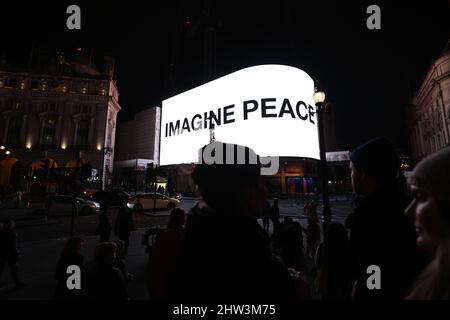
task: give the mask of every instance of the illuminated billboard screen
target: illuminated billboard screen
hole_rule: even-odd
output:
[[[213,123],[215,140],[228,143],[233,143],[250,147],[258,154],[265,157],[279,157],[284,156],[320,159],[317,120],[313,99],[314,89],[314,82],[308,74],[298,68],[281,65],[261,65],[243,69],[167,99],[162,102],[160,160],[160,165],[167,165],[197,162],[199,149],[210,142],[210,127]]]

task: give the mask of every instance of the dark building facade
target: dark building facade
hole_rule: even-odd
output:
[[[114,155],[115,135],[117,114],[121,109],[118,100],[119,91],[114,78],[114,61],[112,57],[105,56],[103,70],[99,71],[79,50],[66,55],[62,51],[47,60],[39,59],[40,63],[33,68],[23,69],[9,65],[4,58],[0,65],[0,183],[4,186],[26,186],[40,178],[38,172],[46,160],[50,171],[58,173],[60,179],[76,166],[77,152],[80,158],[79,165],[89,166],[91,175],[88,179],[99,187],[104,187],[111,183]]]

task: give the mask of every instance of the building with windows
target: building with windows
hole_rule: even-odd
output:
[[[144,190],[149,183],[145,174],[148,165],[152,164],[159,165],[159,160],[160,126],[161,108],[157,106],[145,109],[139,112],[134,115],[134,119],[126,121],[122,121],[119,125],[117,146],[116,151],[116,160],[114,166],[114,180],[115,184],[120,185],[128,190]]]
[[[36,178],[42,160],[50,159],[51,169],[56,169],[66,175],[61,169],[72,169],[76,166],[77,152],[80,158],[79,164],[87,164],[91,169],[92,176],[88,180],[100,187],[108,185],[111,180],[113,167],[116,124],[117,115],[121,108],[118,101],[119,92],[114,77],[114,59],[106,55],[102,72],[86,58],[79,49],[74,53],[66,56],[61,52],[47,61],[26,70],[13,67],[3,59],[0,63],[0,150],[0,184],[6,186],[24,186],[29,182]]]
[[[419,89],[414,95],[408,108],[407,117],[411,147],[412,161],[415,163],[425,156],[450,145],[450,41],[449,41],[440,58],[434,61],[429,69],[427,74]]]

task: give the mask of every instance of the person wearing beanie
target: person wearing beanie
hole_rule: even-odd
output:
[[[192,215],[186,227],[175,269],[174,275],[170,283],[169,298],[174,299],[197,301],[258,300],[275,301],[296,298],[295,285],[286,267],[272,252],[268,235],[256,221],[262,215],[266,194],[265,188],[261,178],[261,166],[255,152],[249,148],[215,141],[200,150],[200,160],[194,169],[192,175],[194,181],[198,186],[204,202],[207,206],[201,209],[199,214]],[[237,155],[240,151],[245,155],[244,159]],[[216,159],[212,162],[208,159],[211,155]]]
[[[350,249],[351,282],[348,287],[352,289],[352,298],[357,300],[372,299],[403,299],[421,268],[419,253],[415,244],[415,234],[412,222],[407,219],[404,212],[410,200],[397,184],[397,179],[399,171],[399,158],[391,142],[382,136],[371,140],[354,149],[350,156],[350,165],[352,186],[354,191],[359,199],[354,210],[347,218],[346,225],[350,230],[350,235],[349,239]],[[368,266],[377,265],[380,269],[381,289],[369,289],[366,282],[372,274],[368,274]]]
[[[430,155],[417,164],[409,180],[410,189],[413,195],[413,200],[405,211],[406,215],[414,219],[414,225],[418,235],[417,240],[418,247],[432,255],[432,260],[418,278],[412,290],[406,299],[410,300],[415,299],[427,300],[438,299],[450,300],[450,182],[450,148],[449,147]]]

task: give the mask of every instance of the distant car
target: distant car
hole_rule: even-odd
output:
[[[171,195],[171,198],[176,199],[180,201],[183,199],[181,198],[183,198],[181,193],[175,193]]]
[[[109,190],[105,191],[99,191],[92,194],[91,199],[93,201],[97,202],[101,204],[103,203],[111,207],[119,206],[123,203],[127,203],[130,197],[130,195],[124,191],[120,190]]]
[[[100,190],[92,189],[85,189],[83,192],[83,197],[86,199],[91,199],[94,193],[98,192]]]
[[[48,214],[50,216],[63,216],[65,215],[70,216],[72,212],[73,197],[69,195],[58,195],[50,197],[50,210]],[[89,200],[85,200],[81,198],[76,198],[76,203],[77,215],[89,215],[97,213],[100,211],[100,207],[99,203]],[[47,212],[47,202],[43,201],[29,201],[27,207],[28,212],[33,215],[45,215]]]
[[[155,205],[154,197],[154,193],[148,193],[146,194],[138,195],[129,199],[127,203],[128,208],[138,211],[148,209],[154,209],[154,203]],[[170,210],[180,205],[180,200],[168,197],[160,193],[156,193],[156,209],[166,209]]]

